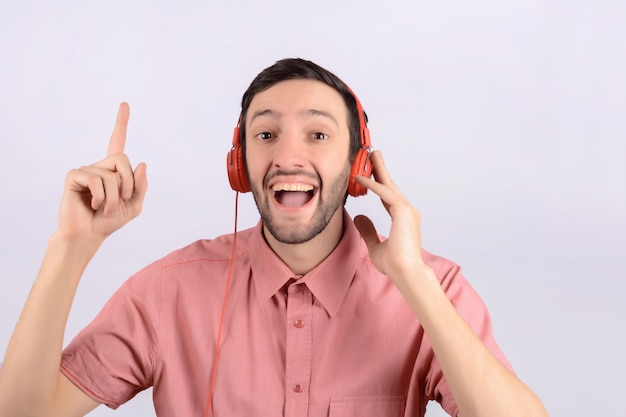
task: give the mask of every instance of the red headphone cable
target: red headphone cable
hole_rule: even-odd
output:
[[[224,299],[220,316],[217,338],[214,357],[211,374],[209,392],[204,415],[205,417],[209,417],[210,415],[213,394],[215,386],[215,382],[221,344],[221,338],[225,315],[231,279],[233,270],[236,248],[237,229],[238,207],[238,202],[239,192],[236,192],[235,205],[235,217],[232,249],[229,264],[229,268],[224,295]]]

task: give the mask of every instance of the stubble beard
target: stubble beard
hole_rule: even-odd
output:
[[[272,216],[270,209],[269,200],[270,196],[259,191],[256,186],[250,183],[252,193],[263,224],[272,236],[279,242],[286,244],[299,244],[307,242],[318,236],[327,227],[336,211],[342,207],[345,200],[346,188],[350,171],[349,166],[328,185],[329,188],[327,196],[329,201],[326,201],[323,195],[323,189],[326,187],[322,184],[319,191],[319,196],[315,213],[313,218],[309,224],[300,228],[294,228],[287,225],[281,224]]]

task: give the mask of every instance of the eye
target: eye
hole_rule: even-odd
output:
[[[256,136],[258,139],[265,140],[271,139],[273,136],[274,135],[270,132],[262,132],[256,135]]]
[[[320,132],[316,132],[312,134],[312,137],[317,140],[324,140],[328,138],[328,136],[326,133]]]

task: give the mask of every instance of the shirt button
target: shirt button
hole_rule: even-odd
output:
[[[303,386],[299,384],[297,384],[293,386],[293,391],[296,393],[302,393],[303,391]]]
[[[293,324],[295,325],[293,326],[299,329],[303,328],[305,323],[304,322],[303,320],[295,320]]]

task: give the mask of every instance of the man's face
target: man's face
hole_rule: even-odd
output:
[[[246,161],[252,192],[265,228],[278,242],[294,244],[307,242],[323,231],[334,216],[340,216],[350,173],[348,115],[344,100],[337,91],[321,82],[312,80],[289,80],[281,82],[254,96],[247,113],[246,140]]]

